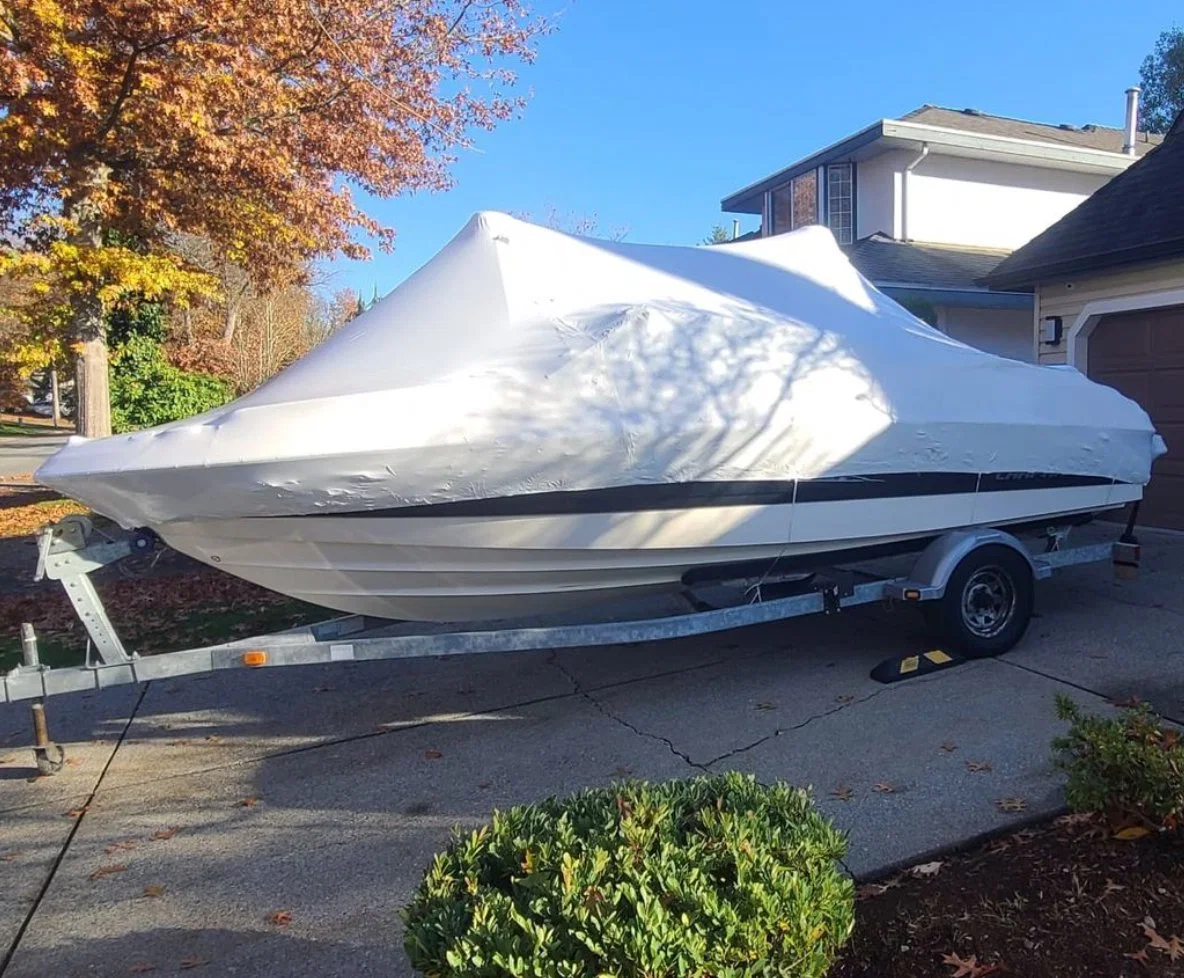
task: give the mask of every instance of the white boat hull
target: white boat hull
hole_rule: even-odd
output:
[[[764,505],[698,506],[678,509],[509,516],[456,516],[357,514],[173,522],[156,528],[171,547],[267,588],[331,609],[386,618],[445,621],[476,620],[560,612],[655,591],[678,590],[683,575],[692,568],[793,557],[902,542],[965,526],[1009,524],[1115,508],[1141,496],[1142,486],[1108,484],[1037,489]]]

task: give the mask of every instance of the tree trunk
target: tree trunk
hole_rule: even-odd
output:
[[[60,427],[61,419],[61,408],[60,391],[58,373],[56,369],[50,369],[50,387],[52,418],[53,427],[56,428]]]
[[[72,303],[75,361],[76,431],[84,437],[104,437],[111,434],[108,363],[108,352],[102,303],[96,294],[82,294],[75,297]],[[104,241],[102,215],[96,199],[101,197],[109,176],[109,169],[100,165],[91,170],[85,183],[67,203],[67,216],[77,225],[72,240],[83,248],[94,249],[102,247]]]
[[[232,300],[228,298],[227,300],[224,321],[224,327],[222,337],[222,342],[228,345],[232,341],[235,333],[239,317],[239,310],[236,303]]]
[[[74,323],[76,340],[75,372],[76,424],[78,433],[89,438],[111,435],[111,425],[109,392],[108,353],[101,306],[97,299],[86,298],[77,304],[91,306],[86,310],[75,308]]]

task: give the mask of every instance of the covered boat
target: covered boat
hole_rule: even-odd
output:
[[[976,351],[931,328],[878,291],[854,269],[823,227],[716,247],[647,246],[577,238],[494,213],[478,214],[439,254],[391,294],[259,389],[213,412],[158,428],[99,440],[74,439],[40,468],[37,479],[129,527],[149,527],[183,553],[274,590],[331,608],[386,617],[459,621],[562,609],[645,589],[677,588],[688,572],[926,539],[951,528],[1051,521],[1120,507],[1139,498],[1163,443],[1139,405],[1067,368],[1038,367]]]

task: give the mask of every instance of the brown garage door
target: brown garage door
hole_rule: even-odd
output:
[[[1146,409],[1169,447],[1169,453],[1156,461],[1140,512],[1140,523],[1184,530],[1184,305],[1167,308],[1119,314],[1104,317],[1089,338],[1088,371],[1091,378],[1115,388],[1137,401]]]

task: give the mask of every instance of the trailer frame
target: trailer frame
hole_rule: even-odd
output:
[[[293,629],[215,645],[149,655],[126,650],[89,575],[128,556],[149,554],[159,543],[150,531],[99,532],[87,517],[70,516],[39,531],[37,579],[59,580],[89,636],[84,664],[54,669],[40,662],[33,626],[22,625],[23,663],[2,676],[0,703],[33,700],[34,751],[41,774],[56,774],[64,760],[64,751],[49,739],[43,701],[51,696],[241,668],[252,669],[347,662],[595,647],[691,637],[882,602],[919,605],[944,599],[947,584],[961,562],[984,547],[1002,544],[1025,557],[1034,581],[1050,577],[1056,569],[1112,559],[1126,569],[1138,563],[1138,544],[1128,531],[1119,542],[1065,548],[1070,526],[1048,526],[1043,535],[1045,551],[1034,555],[1016,536],[996,528],[959,529],[940,535],[921,551],[908,574],[887,578],[843,567],[826,567],[788,580],[766,577],[732,587],[734,602],[714,607],[697,598],[687,612],[637,619],[454,630],[348,615]]]

